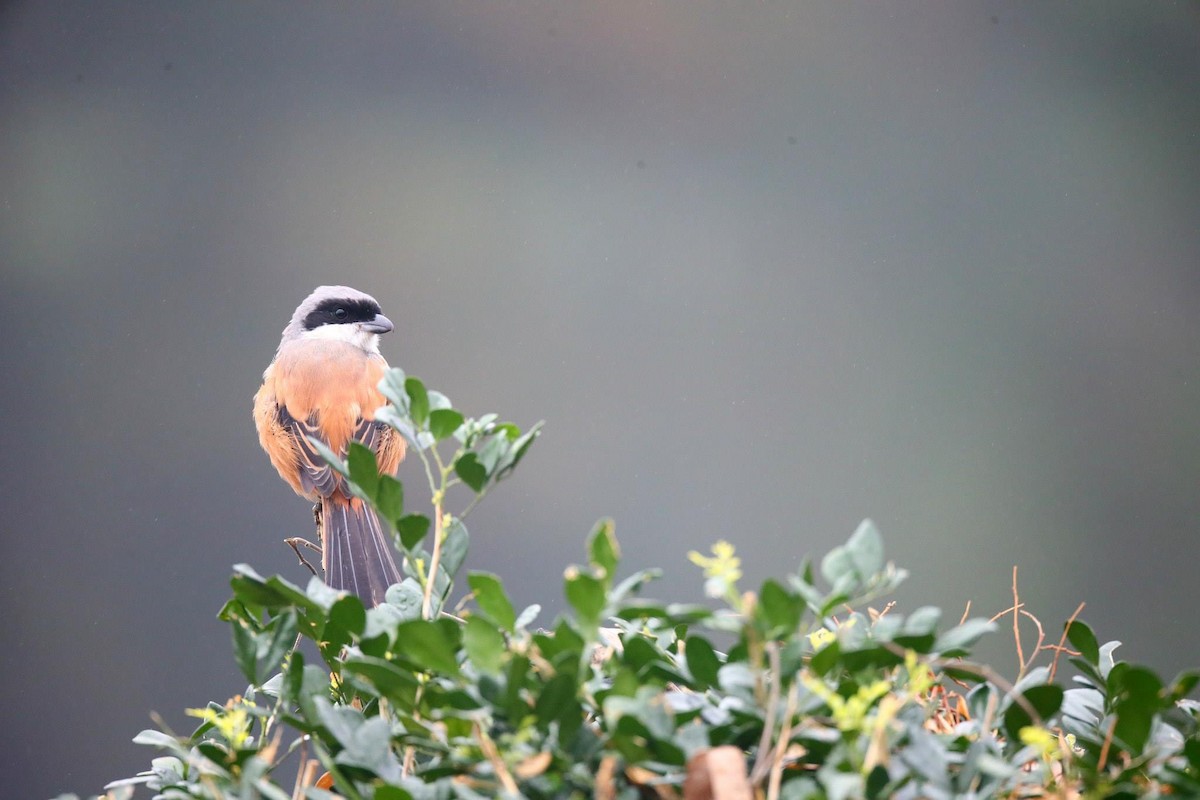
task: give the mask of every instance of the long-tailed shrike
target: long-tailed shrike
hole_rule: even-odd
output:
[[[325,579],[332,587],[352,591],[369,607],[380,603],[388,586],[402,580],[393,555],[393,546],[372,509],[350,493],[342,477],[328,466],[305,437],[313,436],[344,457],[350,441],[358,441],[375,451],[381,473],[393,474],[405,454],[405,440],[391,428],[374,420],[375,411],[386,403],[376,386],[388,366],[379,351],[379,335],[394,329],[373,297],[346,286],[320,286],[299,305],[285,329],[275,357],[263,376],[263,384],[254,399],[254,417],[261,444],[281,476],[297,493],[318,504]]]

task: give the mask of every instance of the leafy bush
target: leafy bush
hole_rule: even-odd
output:
[[[691,554],[717,607],[644,600],[640,592],[659,572],[645,569],[618,580],[620,553],[612,522],[601,521],[587,538],[586,564],[567,568],[563,581],[570,614],[538,628],[538,606],[515,610],[498,577],[482,571],[466,575],[469,592],[453,610],[449,605],[469,543],[463,516],[446,511],[447,490],[464,483],[474,503],[515,468],[537,436],[491,416],[469,419],[440,395],[394,369],[380,385],[391,402],[380,418],[403,434],[422,463],[432,496],[433,518],[406,511],[403,486],[391,476],[379,475],[370,451],[353,445],[346,461],[324,454],[392,527],[407,576],[376,609],[313,578],[305,588],[239,564],[232,578],[233,596],[219,614],[231,624],[236,661],[250,685],[242,695],[192,711],[202,722],[189,737],[147,730],[134,739],[163,751],[147,772],[106,786],[112,798],[128,798],[142,784],[163,798],[415,800],[504,796],[630,798],[912,798],[1200,796],[1200,705],[1185,698],[1200,678],[1194,671],[1166,683],[1148,668],[1113,659],[1116,641],[1101,646],[1089,626],[1072,617],[1057,643],[1047,643],[1040,624],[1015,600],[1007,615],[1034,621],[1038,641],[1013,683],[967,658],[977,640],[997,627],[994,619],[964,619],[944,626],[938,608],[873,609],[906,575],[886,561],[879,533],[869,521],[816,565],[805,560],[795,573],[744,592],[733,546],[718,542],[711,555]],[[1066,660],[1077,673],[1067,689],[1058,679]],[[299,641],[307,639],[323,663],[308,663]]]

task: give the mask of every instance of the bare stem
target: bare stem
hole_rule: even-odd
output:
[[[432,596],[433,588],[436,582],[441,555],[443,526],[443,507],[444,497],[441,489],[434,492],[434,510],[435,510],[433,547],[428,571],[425,582],[422,605],[422,619],[431,619]]]
[[[482,499],[486,495],[492,484],[487,484],[474,496],[459,516],[460,519],[465,519]]]
[[[780,793],[782,775],[798,701],[799,682],[794,682],[788,692],[785,715],[770,767],[768,785],[767,800],[777,800]]]
[[[307,540],[300,537],[285,538],[284,542],[290,546],[298,558],[300,564],[307,568],[313,576],[317,576],[317,570],[308,562],[300,551],[301,546],[305,547],[321,554],[322,549],[318,546]]]
[[[768,658],[768,667],[767,676],[770,681],[769,693],[765,701],[765,719],[755,759],[749,778],[752,784],[758,784],[771,770],[771,737],[774,733],[776,712],[779,703],[782,678],[780,666],[781,661],[777,642],[767,642],[765,648]],[[757,680],[763,680],[761,672]]]
[[[1049,674],[1049,681],[1053,681],[1055,677],[1058,665],[1059,658],[1064,650],[1069,629],[1074,622],[1085,607],[1085,603],[1081,602],[1064,626],[1063,631],[1057,646],[1053,648],[1055,652],[1054,658],[1051,664]]]
[[[1018,567],[1014,565],[1012,573],[1012,586],[1014,610],[1013,611],[1013,633],[1019,664],[1018,681],[1024,676],[1026,669],[1026,664],[1021,644],[1019,628],[1019,610],[1021,606],[1019,599],[1018,584],[1017,580],[1018,572]]]
[[[519,794],[519,788],[501,756],[495,744],[480,724],[476,722],[474,726],[474,732],[484,755],[491,765],[506,793],[515,796]]]
[[[422,463],[427,480],[431,493],[436,493],[438,489],[434,480],[433,473],[428,459],[424,451],[414,441],[413,447],[416,451],[418,456]],[[436,448],[436,444],[433,446]]]

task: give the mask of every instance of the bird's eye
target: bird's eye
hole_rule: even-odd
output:
[[[347,318],[348,314],[347,309],[339,307],[332,312],[334,317],[339,320],[343,320]]]

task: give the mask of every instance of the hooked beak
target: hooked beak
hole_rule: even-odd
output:
[[[385,316],[381,314],[377,314],[372,321],[360,323],[360,328],[365,331],[376,334],[381,334],[393,331],[394,327],[393,323]]]

